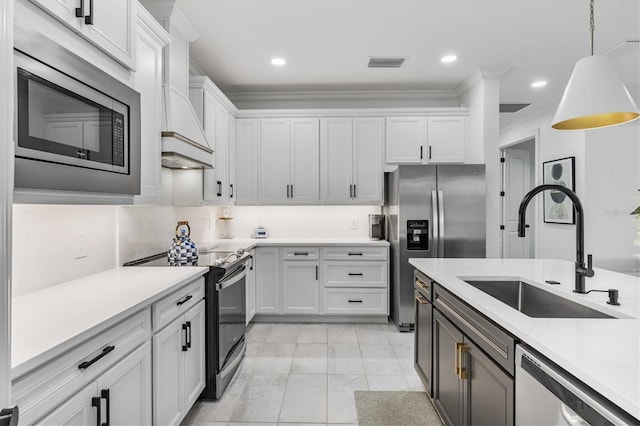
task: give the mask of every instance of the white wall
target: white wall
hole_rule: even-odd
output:
[[[382,211],[379,206],[240,206],[236,207],[226,207],[233,217],[232,226],[236,238],[250,238],[258,225],[264,226],[268,231],[270,237],[288,238],[293,237],[323,237],[347,238],[368,237],[368,214],[378,214]],[[188,220],[192,231],[192,239],[197,242],[208,242],[217,238],[216,227],[219,218],[224,207],[208,206],[210,207],[176,207],[176,220]],[[358,229],[352,229],[352,223],[355,219],[358,225]]]
[[[13,296],[19,295],[109,269],[115,267],[117,236],[117,206],[73,206],[13,204],[13,245],[12,250]],[[83,236],[86,246],[86,257],[76,259],[79,241]]]
[[[603,129],[584,131],[558,131],[550,127],[556,105],[549,106],[528,113],[501,130],[500,145],[504,146],[531,136],[537,137],[538,165],[538,184],[542,184],[542,162],[575,156],[575,187],[585,209],[585,249],[587,254],[593,254],[595,266],[627,273],[639,267],[632,255],[638,252],[632,241],[637,238],[632,217],[628,215],[635,207],[640,186],[640,121]],[[538,220],[537,257],[575,260],[575,225],[551,224],[543,222],[542,195],[537,195]]]
[[[119,238],[118,243],[118,266],[126,262],[155,254],[168,250],[175,235],[175,230],[177,223],[174,207],[170,206],[159,207],[129,206],[123,206],[118,209]]]

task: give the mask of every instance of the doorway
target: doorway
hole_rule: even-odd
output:
[[[536,208],[529,208],[527,212],[526,225],[526,236],[522,238],[518,237],[517,227],[519,206],[522,199],[535,185],[536,180],[535,173],[536,156],[535,151],[536,145],[533,137],[502,149],[502,227],[502,258],[519,258],[526,259],[535,257],[535,216]]]

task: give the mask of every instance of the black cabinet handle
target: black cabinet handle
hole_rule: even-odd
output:
[[[86,369],[98,361],[111,352],[115,349],[115,345],[111,345],[104,348],[101,353],[94,358],[89,361],[85,361],[78,365],[78,368],[83,370]]]
[[[101,398],[97,397],[92,397],[91,404],[94,408],[95,406],[97,410],[97,417],[96,424],[97,426],[101,426]]]
[[[432,146],[427,147],[429,148],[428,153],[428,159],[432,159]]]
[[[186,345],[187,343],[187,348],[191,348],[191,342],[192,344],[191,335],[191,321],[187,321],[186,323],[187,329],[187,340]]]
[[[182,351],[186,351],[188,350],[187,341],[188,343],[187,330],[187,324],[182,324],[182,329],[184,336],[184,342],[185,342],[182,346]]]
[[[363,301],[361,300],[355,300],[349,299],[348,302],[351,303],[363,303]]]
[[[319,278],[318,273],[319,275],[318,267],[316,264],[315,269],[315,279],[318,280]]]
[[[423,157],[423,148],[424,147],[420,146],[420,158],[422,161]]]
[[[221,181],[217,181],[218,189],[218,191],[216,195],[219,197],[223,196],[222,195],[222,183]]]
[[[94,12],[93,0],[89,0],[89,14],[85,16],[85,24],[89,25],[93,25],[94,23],[93,10]]]
[[[230,184],[230,198],[233,198],[234,196],[234,189],[233,184]]]
[[[363,276],[363,273],[348,273],[348,276]]]
[[[110,390],[108,389],[105,389],[101,390],[101,398],[106,400],[106,422],[101,423],[101,426],[110,426]]]
[[[294,256],[309,256],[309,252],[294,252]]]
[[[75,8],[75,16],[81,18],[85,17],[84,16],[84,0],[80,0],[80,7]]]
[[[348,255],[351,256],[363,256],[363,253],[361,252],[349,252]]]
[[[185,303],[191,299],[192,299],[193,296],[191,295],[189,295],[184,298],[184,299],[177,302],[176,305],[179,306],[183,305]]]
[[[357,186],[355,183],[353,186],[353,198],[357,198]]]
[[[353,185],[351,184],[350,183],[349,188],[350,198],[353,198]]]
[[[290,186],[291,198],[294,198],[294,186],[292,183]]]

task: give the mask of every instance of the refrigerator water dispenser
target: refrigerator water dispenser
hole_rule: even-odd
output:
[[[425,250],[425,251],[429,249],[428,245],[429,237],[428,228],[429,220],[407,220],[407,250]]]

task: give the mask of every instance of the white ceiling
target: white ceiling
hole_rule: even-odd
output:
[[[501,102],[529,102],[541,104],[558,100],[577,60],[589,54],[589,0],[176,0],[201,37],[191,44],[191,57],[224,92],[333,91],[453,90],[478,67],[511,67],[501,82]],[[640,40],[640,0],[595,0],[595,52],[599,53],[625,40]],[[609,57],[631,91],[640,89],[640,43],[632,43],[613,51]],[[367,63],[370,56],[400,56],[408,58],[400,69],[368,69]],[[440,64],[440,56],[456,53],[459,59],[455,64]],[[275,67],[269,62],[274,55],[287,59],[286,67]],[[534,90],[529,85],[536,79],[548,80],[546,88]]]

